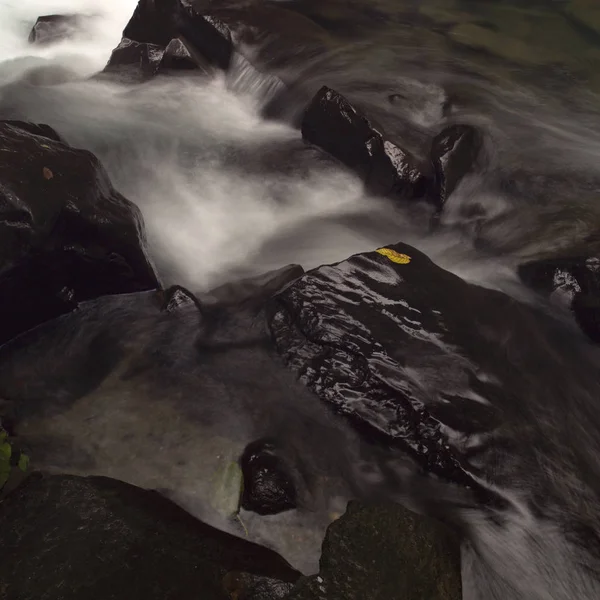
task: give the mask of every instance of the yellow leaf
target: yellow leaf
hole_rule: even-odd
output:
[[[399,264],[407,264],[411,262],[411,257],[405,254],[400,253],[392,249],[388,248],[380,248],[376,250],[376,252],[386,257],[393,262]]]

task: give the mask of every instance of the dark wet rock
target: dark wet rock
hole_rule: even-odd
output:
[[[355,172],[364,182],[367,190],[373,194],[403,198],[424,198],[427,192],[429,181],[416,159],[389,140],[357,109],[345,98],[333,90],[324,86],[317,93],[304,114],[301,130],[304,139],[329,153]]]
[[[244,479],[242,502],[242,508],[263,515],[276,514],[296,508],[297,503],[296,492],[292,479],[287,472],[287,468],[283,461],[278,457],[276,444],[268,440],[260,440],[247,446],[240,461]]]
[[[75,15],[48,15],[39,17],[33,27],[29,35],[29,42],[33,44],[46,45],[58,42],[67,39],[77,33],[80,27],[82,21],[82,17]]]
[[[289,600],[360,600],[368,598],[374,600],[458,600],[462,599],[459,543],[455,536],[438,523],[426,517],[415,514],[395,504],[367,506],[351,501],[346,513],[329,527],[324,541],[319,574],[302,580],[289,596]]]
[[[502,294],[471,285],[436,266],[420,252],[402,243],[380,251],[354,256],[345,261],[310,271],[276,295],[271,305],[270,327],[279,352],[287,363],[307,385],[338,413],[346,416],[364,436],[385,445],[398,445],[428,471],[476,489],[468,465],[446,437],[445,426],[466,434],[490,430],[498,425],[500,414],[485,397],[496,398],[499,392],[494,377],[480,379],[480,372],[498,372],[498,380],[510,379],[513,370],[486,337],[489,331],[497,330],[498,314],[511,314],[515,324],[526,317],[519,312],[525,309]],[[444,410],[450,402],[454,410]]]
[[[177,71],[182,72],[201,71],[209,74],[214,67],[225,70],[229,67],[233,50],[232,36],[228,26],[215,17],[200,15],[187,0],[140,0],[130,20],[124,30],[122,41],[114,51],[105,72],[128,70],[137,65],[140,79],[152,77],[159,72]]]
[[[158,71],[165,53],[165,49],[157,44],[145,43],[141,43],[127,38],[123,38],[118,46],[113,51],[108,63],[103,72],[103,73],[130,81],[138,81],[152,78]]]
[[[440,209],[454,191],[464,176],[472,170],[482,148],[482,137],[479,131],[470,125],[455,125],[445,129],[434,138],[431,150],[431,158],[434,168],[435,178],[433,196],[433,200]]]
[[[123,31],[123,37],[142,43],[154,44],[165,48],[174,37],[175,16],[182,8],[182,0],[139,0],[134,13]]]
[[[224,22],[213,16],[202,16],[191,9],[183,13],[178,14],[176,29],[177,34],[181,37],[192,56],[197,60],[203,59],[212,65],[222,70],[228,70],[231,63],[234,48],[231,30]]]
[[[3,501],[0,507],[0,576],[2,596],[8,600],[27,600],[74,599],[130,600],[134,598],[192,600],[226,600],[230,598],[231,578],[234,574],[246,599],[260,600],[260,596],[251,593],[262,581],[275,589],[295,581],[299,574],[273,552],[210,527],[198,521],[155,492],[143,490],[121,482],[104,478],[83,478],[68,476],[33,476]]]
[[[158,287],[158,281],[147,256],[141,215],[138,208],[114,190],[103,168],[91,153],[70,147],[48,126],[14,122],[0,122],[0,148],[3,158],[0,168],[0,208],[2,215],[2,234],[0,246],[0,312],[3,316],[0,328],[0,343],[47,320],[74,309],[78,302],[103,295],[140,291]]]
[[[552,258],[528,262],[519,266],[518,273],[522,281],[537,292],[545,296],[553,298],[567,304],[572,310],[576,320],[583,332],[596,342],[600,342],[600,258],[596,256],[570,256],[572,257]]]

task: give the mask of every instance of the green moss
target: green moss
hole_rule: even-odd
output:
[[[216,472],[213,482],[213,493],[211,499],[211,504],[216,511],[226,518],[235,518],[239,511],[241,498],[243,491],[243,474],[241,468],[237,462],[233,461],[222,464],[224,465]]]
[[[17,465],[20,470],[24,472],[26,472],[28,468],[29,464],[29,458],[27,455],[22,453],[19,457]]]
[[[8,437],[5,431],[0,429],[0,489],[2,489],[8,480],[11,469],[10,461],[12,454],[12,447],[8,441]]]

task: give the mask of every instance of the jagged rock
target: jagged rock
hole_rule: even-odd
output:
[[[181,37],[194,62],[201,64],[205,62],[224,70],[229,67],[233,50],[231,31],[224,23],[215,17],[200,15],[190,3],[183,0],[140,0],[132,17],[123,31],[123,37],[141,43],[153,44],[165,49],[174,39]]]
[[[177,39],[173,39],[169,43],[164,52],[159,68],[159,72],[178,71],[190,71],[199,70],[199,65],[193,58],[181,40]],[[207,67],[203,72],[208,73]]]
[[[288,600],[418,600],[461,600],[460,548],[457,538],[435,521],[413,513],[397,505],[366,506],[351,501],[346,513],[329,527],[324,541],[319,574],[302,580],[288,597]]]
[[[123,38],[118,46],[113,51],[108,63],[103,72],[103,73],[134,81],[148,79],[154,76],[158,71],[165,53],[165,49],[160,45],[148,43],[141,43],[127,38]]]
[[[595,342],[600,342],[600,258],[596,256],[580,256],[552,258],[528,262],[519,266],[518,273],[524,283],[539,293],[546,296],[560,299],[571,308],[577,322],[584,333]]]
[[[465,175],[471,171],[482,147],[482,137],[478,130],[468,125],[455,125],[445,129],[434,138],[431,150],[431,159],[434,167],[435,179],[434,183],[433,200],[440,210]]]
[[[296,491],[292,482],[292,478],[288,475],[286,466],[277,454],[276,444],[267,440],[260,440],[248,445],[241,458],[241,466],[244,478],[242,505],[245,509],[264,515],[275,514],[296,508],[297,503]]]
[[[33,27],[29,35],[29,43],[42,45],[46,45],[58,42],[73,36],[78,31],[83,17],[76,15],[48,15],[39,17]]]
[[[365,183],[367,190],[373,194],[405,198],[425,198],[428,189],[429,181],[414,158],[385,137],[372,123],[345,98],[333,90],[324,86],[317,93],[305,112],[301,126],[303,138],[326,151],[358,174]]]
[[[139,291],[158,287],[158,281],[147,256],[141,214],[136,206],[114,190],[103,168],[91,153],[70,147],[49,126],[5,121],[0,123],[0,148],[3,158],[0,168],[0,211],[2,215],[0,253],[0,344],[47,320],[74,309],[79,302],[103,295]]]
[[[181,286],[175,285],[165,290],[162,294],[162,301],[161,310],[171,312],[193,305],[201,309],[198,299],[188,290]]]
[[[0,574],[2,597],[8,600],[48,600],[52,599],[127,600],[134,598],[192,600],[227,600],[231,598],[232,578],[237,582],[238,597],[259,600],[258,585],[274,590],[287,589],[300,575],[272,551],[214,529],[198,521],[155,492],[143,490],[118,481],[104,478],[83,478],[68,476],[32,477],[0,504]]]

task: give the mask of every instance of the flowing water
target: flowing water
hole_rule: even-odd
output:
[[[584,2],[531,2],[526,9],[511,1],[483,2],[452,0],[388,2],[272,2],[273,22],[289,18],[303,34],[285,44],[285,36],[260,36],[244,50],[262,70],[271,69],[291,85],[293,97],[283,112],[290,123],[321,84],[332,86],[366,109],[394,138],[422,157],[434,135],[448,123],[471,123],[485,132],[485,149],[474,173],[466,177],[450,201],[439,228],[431,233],[427,211],[418,205],[399,207],[387,200],[366,196],[356,178],[303,145],[298,131],[286,122],[261,119],[261,109],[272,96],[272,81],[239,59],[228,74],[208,79],[160,78],[135,88],[88,78],[105,65],[137,0],[0,0],[0,118],[23,119],[50,124],[72,145],[92,150],[105,165],[115,186],[143,210],[152,255],[165,282],[177,282],[200,292],[232,279],[296,262],[308,268],[400,240],[418,247],[439,264],[469,280],[533,301],[514,276],[518,261],[585,243],[600,225],[600,79],[600,16]],[[487,540],[488,560],[504,562],[519,582],[509,589],[500,584],[465,590],[465,598],[596,598],[598,589],[591,579],[558,569],[564,549],[560,543],[535,549],[536,540],[560,535],[550,525],[532,524],[524,506],[518,522],[513,524],[520,538],[507,550],[502,541]],[[78,37],[44,49],[27,45],[28,32],[37,15],[67,12],[91,14],[90,22]],[[558,556],[539,556],[538,571],[528,571],[516,548],[528,548],[526,557],[552,550]],[[470,580],[487,580],[474,561]],[[496,535],[482,524],[482,535]],[[465,555],[465,570],[470,568],[470,557]]]

